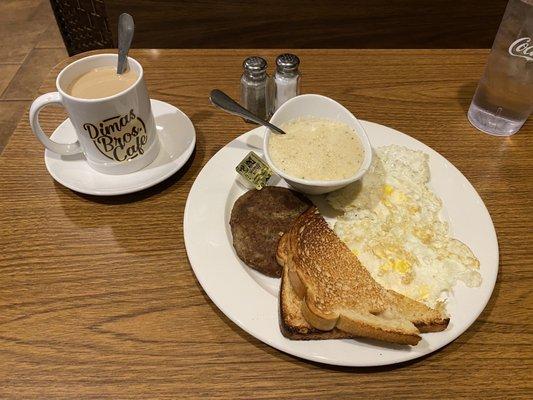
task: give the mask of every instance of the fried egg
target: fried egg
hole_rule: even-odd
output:
[[[479,262],[468,246],[450,236],[447,223],[440,218],[442,203],[429,187],[430,173],[427,153],[394,145],[376,149],[371,167],[362,180],[328,195],[327,199],[331,206],[344,213],[337,220],[334,227],[336,233],[358,257],[361,262],[381,285],[435,308],[442,308],[446,298],[458,280],[470,287],[480,286]]]

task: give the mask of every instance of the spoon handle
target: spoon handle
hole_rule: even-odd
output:
[[[128,66],[127,57],[130,46],[133,38],[134,30],[134,22],[132,16],[126,13],[122,13],[119,17],[118,32],[118,55],[117,74],[122,74],[127,70]]]
[[[213,105],[226,111],[232,114],[239,116],[267,127],[272,130],[285,135],[285,132],[279,128],[273,125],[252,113],[240,105],[227,95],[223,92],[217,89],[213,89],[210,94],[210,100]]]

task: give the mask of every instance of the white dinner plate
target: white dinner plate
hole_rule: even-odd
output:
[[[229,220],[230,214],[234,201],[246,191],[236,180],[235,167],[251,149],[259,153],[263,128],[258,128],[244,134],[227,145],[212,157],[199,174],[189,194],[184,215],[184,234],[187,253],[195,275],[207,294],[222,312],[241,328],[258,339],[279,350],[308,360],[335,365],[350,366],[376,366],[396,363],[414,359],[432,352],[451,342],[464,332],[478,317],[486,305],[492,293],[498,273],[498,246],[495,230],[490,216],[481,198],[461,172],[442,156],[424,144],[404,134],[390,128],[361,120],[373,147],[395,144],[428,153],[431,173],[431,187],[443,202],[443,218],[448,222],[452,236],[467,244],[480,261],[480,272],[483,280],[480,287],[470,289],[460,282],[454,288],[454,293],[448,298],[447,309],[451,316],[450,324],[444,332],[422,334],[422,340],[415,347],[390,345],[364,339],[356,340],[294,341],[286,338],[280,333],[278,303],[279,280],[264,276],[248,267],[238,258],[233,249]]]
[[[160,143],[160,150],[155,160],[147,166],[140,170],[129,174],[114,175],[101,173],[90,167],[83,154],[79,154],[68,156],[62,156],[45,149],[45,163],[48,171],[55,180],[65,186],[75,191],[87,194],[106,196],[126,194],[139,191],[150,187],[162,181],[177,172],[189,159],[195,147],[196,137],[194,126],[188,117],[182,111],[167,103],[152,99],[151,104]],[[70,119],[66,119],[63,123],[59,125],[51,136],[52,140],[61,143],[73,143],[76,139],[76,134]]]

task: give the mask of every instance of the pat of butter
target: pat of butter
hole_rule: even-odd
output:
[[[250,189],[254,188],[260,190],[265,187],[272,176],[272,172],[268,165],[255,153],[252,151],[237,165],[236,170],[240,178],[240,182]]]

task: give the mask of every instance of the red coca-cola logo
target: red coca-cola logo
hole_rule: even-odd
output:
[[[524,58],[528,61],[533,61],[533,45],[530,37],[524,37],[516,40],[510,45],[508,51],[510,55],[518,57]]]

